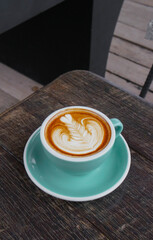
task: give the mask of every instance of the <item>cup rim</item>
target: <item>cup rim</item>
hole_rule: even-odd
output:
[[[64,161],[75,162],[84,162],[91,161],[100,157],[101,157],[109,151],[112,147],[114,143],[115,139],[115,130],[113,124],[109,118],[103,113],[93,108],[85,106],[70,106],[62,108],[61,108],[51,113],[43,122],[41,126],[40,133],[40,138],[43,146],[49,153],[58,158]],[[61,111],[69,109],[70,109],[79,108],[92,111],[103,117],[107,122],[109,125],[111,129],[111,137],[109,142],[106,147],[99,152],[89,156],[74,156],[76,157],[64,155],[57,152],[52,148],[50,147],[45,138],[44,133],[45,127],[48,122],[53,116]]]

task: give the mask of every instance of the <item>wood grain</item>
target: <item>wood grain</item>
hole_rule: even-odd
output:
[[[118,22],[115,29],[114,36],[118,37],[122,39],[128,40],[130,42],[146,48],[146,49],[153,50],[153,41],[152,41],[145,39],[146,32],[143,31],[127,25],[122,23]]]
[[[140,4],[148,6],[153,7],[153,1],[151,0],[125,0],[128,1],[135,2]]]
[[[110,195],[95,201],[80,203],[72,203],[51,197],[40,190],[30,181],[22,165],[16,162],[16,159],[6,152],[4,149],[0,148],[0,154],[1,162],[0,175],[1,206],[0,210],[1,226],[0,239],[19,239],[19,237],[26,240],[37,239],[90,239],[123,239],[128,240],[132,237],[133,240],[138,239],[152,239],[153,234],[152,229],[152,216],[153,207],[152,203],[153,191],[153,184],[152,186],[153,177],[152,173],[153,169],[153,164],[142,157],[137,153],[132,150],[132,165],[128,176],[124,183]]]
[[[106,69],[110,72],[121,77],[137,84],[140,86],[143,86],[149,73],[150,69],[147,68],[139,65],[126,59],[114,54],[110,53],[109,53],[107,65]],[[153,91],[153,81],[149,89]]]
[[[23,167],[20,163],[16,162],[16,159],[14,158],[4,150],[0,147],[0,157],[1,161],[0,176],[0,191],[1,195],[0,222],[1,227],[0,236],[0,240],[13,239],[22,239],[29,240],[33,239],[37,240],[44,239],[44,240],[49,239],[75,239],[81,240],[85,239],[90,240],[90,239],[97,240],[107,240],[103,233],[98,229],[84,217],[79,213],[72,211],[67,202],[62,200],[56,199],[44,193],[35,186],[29,179]]]
[[[129,92],[127,93],[132,94],[136,96],[139,96],[141,88],[140,86],[135,84],[120,77],[107,71],[105,75],[107,80],[108,78],[112,83],[116,85],[116,87],[118,87],[124,91]],[[145,95],[145,100],[149,103],[153,103],[153,92],[149,91],[148,90],[146,97]]]
[[[21,100],[25,98],[31,94],[35,91],[42,87],[42,85],[23,75],[7,66],[1,63],[0,64],[0,89],[7,93],[13,97],[19,100]]]
[[[153,63],[153,52],[147,49],[136,45],[132,43],[125,40],[119,38],[113,37],[110,49],[111,54],[112,53],[114,53],[129,60],[138,64],[146,67],[150,69]],[[109,57],[108,60],[109,62]]]
[[[10,95],[6,93],[0,89],[0,113],[4,111],[8,108],[12,106],[18,102],[18,100]]]
[[[73,71],[66,74],[62,75],[50,84],[35,93],[13,109],[1,115],[0,120],[0,145],[22,162],[22,155],[25,144],[32,132],[41,125],[42,121],[53,111],[62,107],[72,105],[84,105],[93,107],[103,112],[111,118],[115,117],[120,119],[123,122],[124,128],[123,134],[131,147],[143,155],[153,161],[153,156],[152,152],[153,146],[153,127],[152,123],[153,115],[153,108],[149,105],[139,98],[134,97],[109,84],[109,82],[96,75],[86,71]]]
[[[153,114],[153,107],[138,98],[132,96],[109,84],[109,81],[87,71],[72,71],[61,76],[45,87],[35,93],[22,102],[6,112],[0,115],[0,157],[1,161],[0,174],[0,191],[1,197],[0,218],[0,239],[24,239],[28,240],[35,239],[77,239],[81,240],[86,239],[92,240],[107,239],[144,240],[153,238],[152,226],[153,218],[153,207],[152,203],[153,193],[153,161],[153,128],[152,124]],[[121,186],[112,193],[105,197],[95,201],[80,203],[69,202],[54,198],[44,193],[40,190],[31,182],[26,173],[22,164],[22,155],[25,144],[31,134],[42,122],[45,117],[50,113],[55,110],[67,105],[84,105],[93,107],[105,113],[110,117],[117,117],[123,122],[124,126],[123,134],[132,149],[132,163],[128,176]]]
[[[152,186],[153,178],[153,162],[148,161],[137,153],[132,150],[132,163],[131,168],[129,174],[127,178],[122,185],[111,194],[105,197],[100,199],[93,202],[87,202],[79,204],[75,203],[71,203],[72,208],[74,207],[76,211],[85,216],[87,220],[91,222],[109,238],[112,239],[121,239],[128,240],[130,239],[135,240],[140,239],[145,240],[153,238],[153,206],[152,202],[153,194],[153,184]]]
[[[146,6],[144,5],[129,1],[124,1],[121,12],[120,13],[118,21],[143,31],[146,32],[149,21],[153,18],[153,7]]]

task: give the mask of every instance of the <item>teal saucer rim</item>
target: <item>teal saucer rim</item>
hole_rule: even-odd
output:
[[[56,193],[48,189],[38,182],[33,176],[30,171],[28,167],[26,155],[27,149],[29,144],[31,140],[34,136],[39,131],[41,127],[38,127],[33,133],[28,140],[25,146],[23,156],[24,166],[27,173],[32,182],[39,188],[43,191],[50,195],[54,197],[59,198],[63,200],[79,202],[95,200],[105,196],[112,192],[121,185],[121,184],[125,179],[129,171],[131,163],[131,155],[129,147],[126,141],[122,135],[120,133],[120,136],[122,139],[126,147],[128,155],[127,164],[126,168],[122,176],[113,186],[109,188],[105,191],[101,192],[101,193],[85,197],[72,197]]]

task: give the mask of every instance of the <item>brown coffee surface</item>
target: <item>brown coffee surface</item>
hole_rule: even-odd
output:
[[[51,118],[46,125],[45,130],[45,138],[49,146],[57,152],[61,154],[74,157],[77,156],[89,156],[97,153],[106,147],[110,140],[111,136],[111,130],[109,125],[106,120],[99,115],[89,110],[79,108],[70,109],[62,110]]]

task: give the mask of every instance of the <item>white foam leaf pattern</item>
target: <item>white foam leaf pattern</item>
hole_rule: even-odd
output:
[[[54,130],[52,138],[54,142],[54,143],[58,148],[71,154],[86,154],[96,150],[99,147],[103,140],[104,135],[104,131],[103,127],[97,120],[93,118],[93,119],[87,117],[81,119],[81,122],[76,121],[71,115],[72,114],[66,114],[60,118],[60,121],[65,125],[59,127]]]

